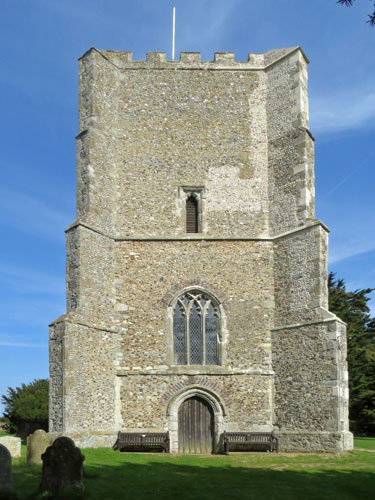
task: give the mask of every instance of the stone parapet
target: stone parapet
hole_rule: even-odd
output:
[[[240,69],[263,70],[294,53],[300,53],[303,60],[307,63],[308,61],[300,47],[297,46],[288,48],[274,50],[264,53],[249,53],[246,61],[237,61],[234,52],[215,52],[214,57],[212,61],[201,61],[201,52],[180,52],[180,60],[167,60],[166,52],[146,52],[146,60],[133,60],[133,52],[129,51],[122,51],[104,50],[92,48],[82,55],[80,60],[84,59],[94,50],[119,69],[161,69],[165,68],[172,69],[181,69],[190,68],[217,70],[229,69]]]

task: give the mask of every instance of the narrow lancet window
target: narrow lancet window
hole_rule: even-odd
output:
[[[199,233],[198,222],[198,202],[194,196],[189,196],[186,201],[186,233]]]

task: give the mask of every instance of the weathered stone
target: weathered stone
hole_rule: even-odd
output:
[[[12,461],[10,453],[8,449],[4,445],[0,444],[0,493],[7,492],[12,490]]]
[[[345,325],[328,311],[327,278],[328,229],[315,218],[314,141],[308,129],[307,59],[299,47],[249,55],[247,62],[237,62],[233,53],[216,53],[213,62],[201,61],[200,54],[182,54],[180,61],[167,61],[164,53],[148,53],[146,61],[134,61],[129,52],[89,50],[80,60],[79,125],[77,140],[77,221],[67,229],[67,313],[50,326],[50,431],[71,436],[79,446],[112,446],[118,431],[133,432],[169,431],[172,451],[178,450],[178,411],[185,397],[202,397],[212,407],[214,451],[219,451],[222,431],[277,431],[284,449],[317,450],[351,448],[348,430],[348,404]],[[175,359],[174,313],[187,293],[201,295],[214,306],[216,360],[212,362],[187,360],[191,353],[185,345],[185,362]],[[196,210],[196,233],[186,231],[188,210]],[[189,325],[187,309],[181,324]]]
[[[27,464],[41,464],[42,460],[41,456],[52,443],[52,441],[48,434],[42,429],[38,429],[32,434],[27,437]]]
[[[4,445],[9,451],[12,457],[17,458],[21,457],[21,439],[20,437],[12,436],[0,436],[0,444]]]
[[[56,439],[52,445],[48,447],[46,451],[42,456],[43,465],[42,474],[42,481],[40,491],[50,491],[65,494],[72,490],[83,491],[83,462],[85,458],[82,454],[79,448],[75,446],[74,441],[67,437],[61,437]]]

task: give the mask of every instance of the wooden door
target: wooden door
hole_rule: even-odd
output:
[[[184,401],[179,408],[178,417],[178,433],[179,453],[202,454],[207,454],[212,453],[213,449],[214,421],[213,411],[210,405],[204,400],[198,397],[193,397]]]

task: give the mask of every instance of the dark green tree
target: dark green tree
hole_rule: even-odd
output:
[[[4,405],[4,415],[8,432],[15,432],[17,427],[17,422],[22,419],[48,419],[48,393],[49,383],[48,379],[37,379],[28,384],[23,384],[19,387],[14,388],[8,387],[7,394],[2,396],[1,400]]]
[[[351,428],[355,433],[375,434],[375,318],[370,318],[370,310],[367,304],[370,299],[369,295],[374,289],[370,288],[351,292],[346,290],[344,280],[335,278],[334,274],[330,272],[328,285],[329,289],[329,309],[347,323],[348,352],[347,356],[349,376],[349,413]]]
[[[375,24],[375,2],[374,0],[370,0],[372,3],[374,7],[374,11],[370,14],[368,15],[369,19],[366,21],[372,26],[374,26]],[[355,0],[337,0],[337,3],[344,5],[349,7],[352,6]]]

